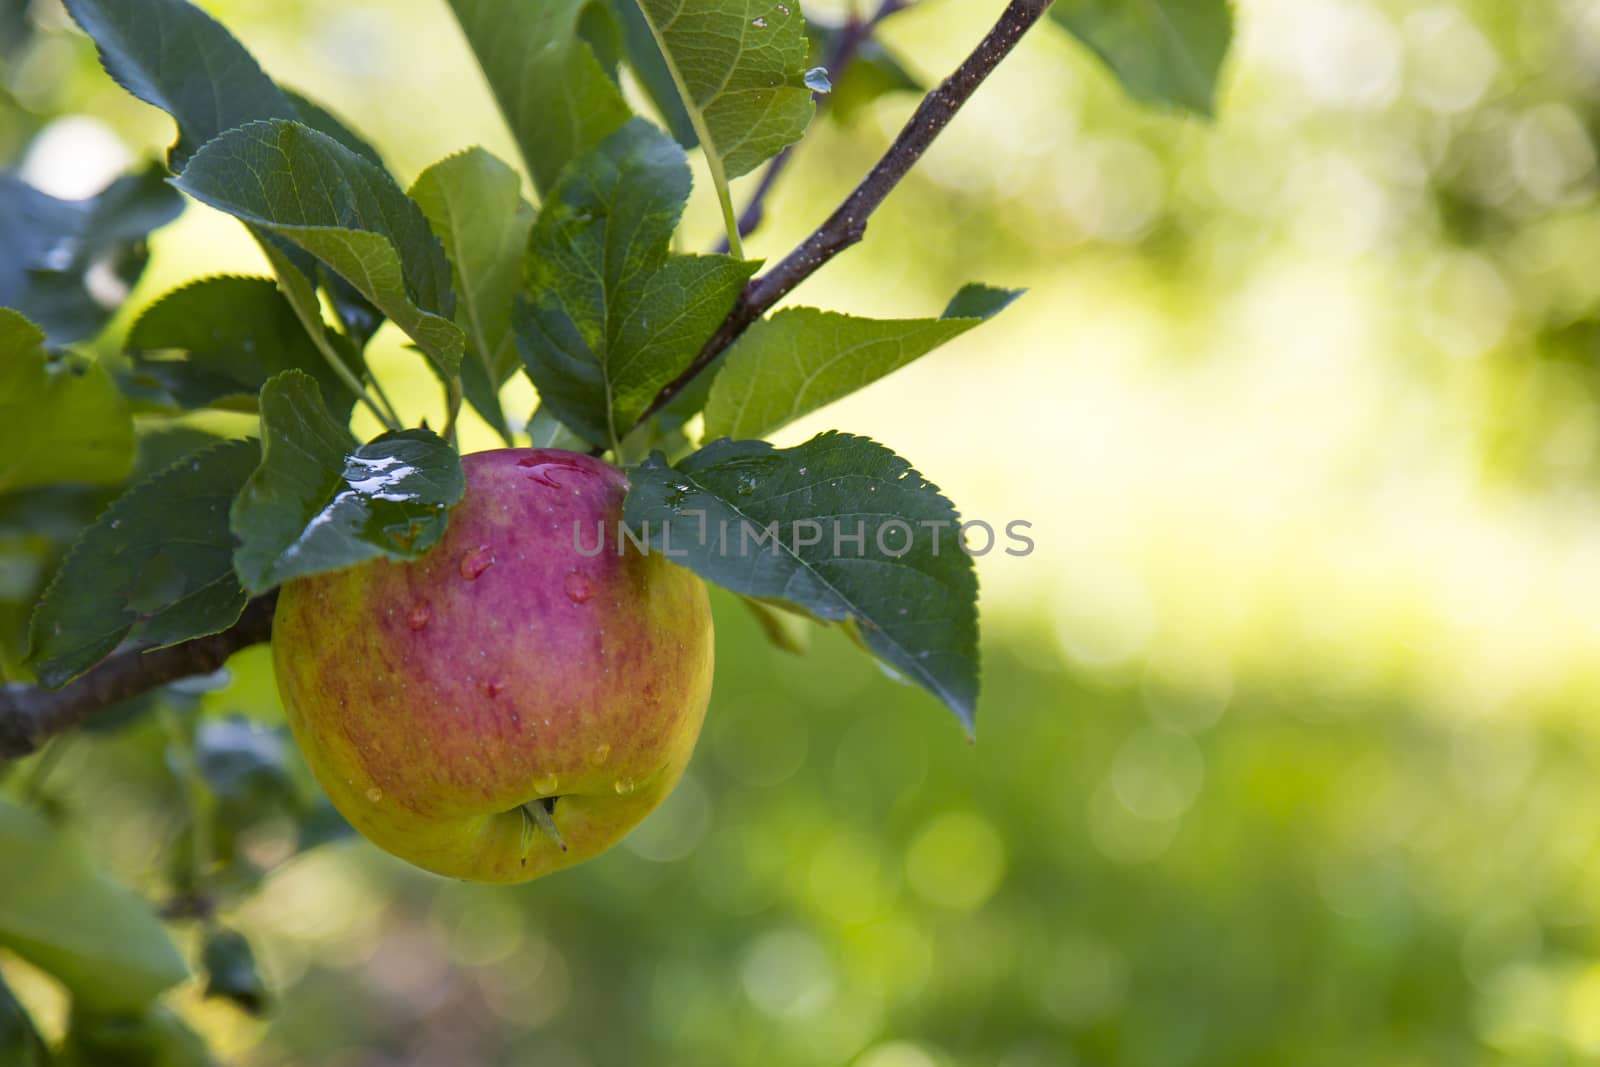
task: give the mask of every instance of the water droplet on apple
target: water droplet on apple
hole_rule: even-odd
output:
[[[366,792],[366,797],[371,802],[376,803],[381,800],[383,795],[382,790],[376,787],[371,787]]]
[[[462,577],[470,581],[476,579],[493,564],[494,560],[491,549],[485,545],[479,545],[462,556],[458,567]]]
[[[536,790],[542,795],[550,795],[555,793],[559,787],[559,779],[556,774],[552,773],[537,778],[534,783]]]
[[[561,488],[563,484],[555,479],[554,474],[559,471],[580,474],[586,473],[584,469],[571,463],[541,460],[530,457],[518,461],[518,465],[529,469],[530,479],[540,484],[554,488]]]
[[[636,787],[634,781],[628,778],[620,778],[615,781],[614,786],[615,792],[619,795],[626,795],[632,792]]]
[[[427,626],[432,614],[431,607],[427,602],[421,602],[414,606],[409,615],[407,620],[409,628],[413,631],[421,631]]]
[[[566,595],[574,604],[583,604],[593,597],[593,588],[588,579],[580,573],[574,571],[567,574],[563,583]]]
[[[611,750],[609,743],[601,743],[590,753],[590,764],[597,766],[603,764],[609,757]]]

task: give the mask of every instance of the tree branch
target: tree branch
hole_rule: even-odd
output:
[[[864,19],[854,12],[842,27],[833,49],[826,58],[824,66],[835,85],[839,85],[862,49],[872,37],[880,23],[909,6],[914,0],[883,0],[875,13]],[[738,222],[741,237],[749,237],[764,222],[766,201],[793,158],[796,145],[788,145],[769,164]],[[830,103],[830,93],[815,93],[819,116]],[[725,236],[720,242],[717,251],[725,254],[731,249]]]
[[[235,651],[270,640],[276,592],[250,601],[239,620],[225,632],[150,651],[135,649],[117,653],[61,689],[51,690],[36,686],[15,684],[0,688],[0,763],[31,754],[52,737],[82,724],[90,716],[162,685],[219,670]]]
[[[640,423],[661,410],[757,319],[827,262],[862,239],[871,216],[984,81],[1049,7],[1051,0],[1011,0],[997,23],[954,73],[926,97],[883,158],[825,222],[771,271],[752,281],[715,334],[707,342],[690,367],[658,393]],[[151,651],[136,649],[117,653],[60,690],[14,684],[0,688],[0,763],[36,752],[48,739],[79,725],[98,712],[171,682],[216,671],[238,650],[270,640],[275,593],[251,601],[236,624],[222,633]],[[883,9],[898,10],[899,0],[891,0]],[[882,11],[864,26],[885,16]],[[860,48],[864,34],[851,48]]]
[[[973,94],[1043,14],[1053,0],[1011,0],[997,23],[954,73],[926,96],[881,160],[826,221],[768,273],[753,280],[690,366],[659,392],[639,421],[644,421],[664,408],[762,315],[834,257],[863,239],[870,217],[917,162]]]

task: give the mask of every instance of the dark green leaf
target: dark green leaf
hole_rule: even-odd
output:
[[[747,173],[801,138],[815,110],[812,91],[805,81],[809,48],[799,4],[789,0],[640,0],[640,5],[673,72],[718,185]]]
[[[224,813],[241,823],[252,817],[258,818],[294,804],[296,792],[289,742],[282,730],[264,727],[238,715],[203,721],[196,730],[194,745],[196,764],[209,789],[223,807],[234,809]]]
[[[264,1013],[269,999],[265,984],[260,975],[249,942],[236,931],[221,926],[208,931],[202,951],[202,967],[206,975],[205,996],[220,997],[233,1002],[249,1014],[258,1016]]]
[[[175,184],[196,199],[289,241],[313,255],[340,274],[412,338],[445,377],[455,376],[460,364],[464,337],[450,319],[453,309],[449,264],[419,207],[402,192],[388,174],[325,135],[294,121],[255,122],[217,137],[197,152]]]
[[[778,450],[763,442],[719,440],[672,467],[656,456],[631,472],[625,518],[654,548],[713,582],[744,596],[789,604],[821,620],[855,624],[868,648],[895,670],[936,695],[971,729],[978,688],[977,581],[972,562],[959,543],[957,511],[939,491],[890,450],[865,438],[830,432],[792,449]]]
[[[225,442],[181,460],[123,494],[75,544],[34,613],[30,629],[31,660],[42,684],[57,688],[92,667],[127,639],[160,647],[221,631],[237,620],[247,601],[231,566],[233,543],[228,524],[229,507],[259,461],[259,449],[254,441]]]
[[[167,112],[178,124],[179,138],[170,153],[173,169],[180,169],[199,147],[225,131],[259,119],[291,119],[299,116],[294,105],[223,26],[186,0],[65,0],[69,13],[98,45],[102,61],[110,75],[132,95]]]
[[[385,163],[375,147],[339,117],[318,103],[292,89],[284,89],[284,93],[290,100],[294,108],[295,116],[305,125],[331,138],[381,169],[386,169]],[[262,115],[255,118],[270,118],[275,116]]]
[[[97,43],[108,72],[135,96],[165,110],[178,123],[180,138],[171,153],[173,169],[181,169],[200,146],[224,132],[255,120],[299,119],[382,170],[382,162],[370,145],[330,112],[301,95],[280,90],[227,30],[185,0],[151,0],[138,6],[94,0],[72,0],[72,14]],[[311,257],[259,228],[251,227],[280,275],[288,297],[317,341],[327,343],[313,289],[320,273]],[[364,344],[381,320],[344,278],[334,275],[326,279],[331,298],[349,326],[357,344]]]
[[[698,147],[698,137],[694,125],[648,21],[639,7],[639,0],[609,0],[621,26],[630,65],[675,139],[686,149]]]
[[[1020,292],[968,285],[953,299],[944,317],[938,319],[872,320],[809,308],[786,309],[750,327],[729,352],[726,364],[716,375],[705,410],[706,437],[759,438],[902,367],[985,321],[1018,297]]]
[[[263,461],[233,505],[231,527],[241,543],[234,556],[235,569],[251,593],[260,593],[294,577],[342,568],[379,556],[414,558],[423,554],[443,536],[450,506],[459,501],[466,488],[458,454],[447,443],[426,429],[389,433],[359,448],[348,430],[327,411],[314,380],[300,371],[287,371],[268,382],[261,395]]]
[[[23,1006],[18,1001],[0,975],[0,1063],[12,1067],[47,1067],[50,1062],[49,1052]]]
[[[521,0],[450,0],[451,6],[499,104],[537,188],[542,194],[552,187],[563,167],[627,122],[631,113],[617,84],[612,80],[581,32],[582,15],[596,0],[545,0],[531,4]]]
[[[167,294],[146,310],[132,326],[126,341],[138,368],[171,394],[185,409],[221,405],[254,412],[260,387],[275,373],[295,367],[315,376],[326,397],[336,402],[336,410],[348,412],[355,398],[320,353],[287,300],[271,279],[221,276],[200,280]]]
[[[128,406],[102,365],[71,356],[53,358],[44,350],[44,333],[23,316],[7,308],[0,308],[0,492],[64,482],[108,484],[120,481],[128,472],[134,456],[134,429]]]
[[[15,308],[41,325],[52,347],[83,341],[97,335],[139,279],[148,259],[146,235],[180,215],[184,201],[166,183],[160,170],[154,169],[119,179],[95,197],[80,201],[61,201],[42,193],[11,176],[0,176],[0,305]]]
[[[101,1014],[75,1002],[57,1067],[218,1067],[204,1041],[173,1010],[162,1004],[151,1005],[137,1014]]]
[[[519,364],[511,324],[512,303],[520,284],[522,256],[535,213],[520,195],[521,181],[515,171],[479,147],[435,163],[419,177],[410,191],[443,245],[452,268],[457,299],[456,320],[466,336],[467,355],[462,368],[466,398],[509,445],[511,437],[499,399],[499,390]]]
[[[76,1004],[106,1012],[136,1011],[187,975],[187,967],[159,921],[143,901],[93,867],[73,837],[33,811],[0,802],[0,856],[4,856],[8,875],[0,880],[0,943],[60,980],[72,992]]]
[[[526,271],[529,296],[518,305],[515,319],[518,348],[545,405],[567,425],[594,444],[614,446],[642,414],[658,390],[688,366],[731,307],[757,265],[724,256],[670,255],[670,240],[690,192],[691,177],[682,148],[650,123],[636,119],[570,168],[542,208],[529,243]]]
[[[1179,107],[1207,116],[1214,114],[1219,73],[1231,43],[1233,22],[1230,0],[1057,0],[1049,10],[1056,21],[1088,45],[1117,76],[1132,96],[1141,100]]]

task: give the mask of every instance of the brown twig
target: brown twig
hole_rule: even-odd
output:
[[[1053,0],[1010,0],[998,22],[954,73],[926,96],[886,153],[829,218],[770,271],[750,283],[724,321],[688,367],[658,393],[639,421],[643,422],[666,406],[762,315],[834,257],[862,240],[870,217],[917,162],[973,94],[1043,14]]]
[[[168,683],[217,671],[235,651],[270,640],[276,593],[251,600],[239,620],[227,631],[152,651],[135,649],[119,652],[59,690],[16,684],[0,688],[0,762],[17,758],[36,752],[48,739],[81,724],[94,714]]]

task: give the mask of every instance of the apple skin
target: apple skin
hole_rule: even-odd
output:
[[[317,779],[337,809],[374,844],[425,869],[454,878],[488,882],[521,882],[579,862],[615,844],[670,793],[688,762],[701,727],[713,677],[713,628],[706,586],[694,573],[630,545],[619,555],[617,525],[627,484],[622,472],[598,459],[562,450],[503,449],[464,456],[467,488],[440,543],[416,561],[373,560],[347,569],[293,580],[280,591],[272,645],[278,686],[291,729]],[[531,821],[520,806],[556,797],[550,813],[567,849]],[[606,550],[593,553],[603,526]]]

